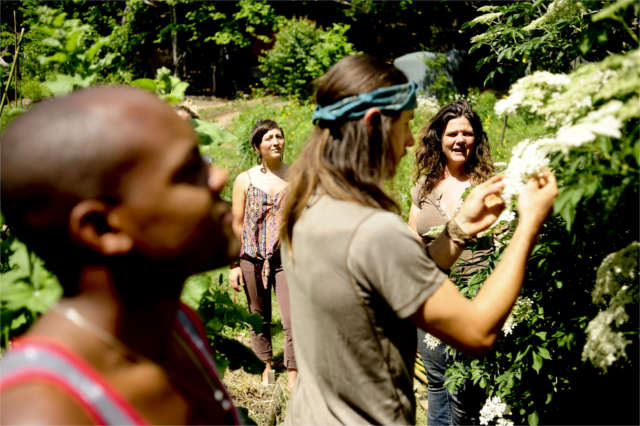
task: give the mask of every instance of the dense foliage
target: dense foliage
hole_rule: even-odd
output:
[[[536,174],[544,167],[552,167],[558,178],[560,193],[554,205],[554,214],[542,231],[527,268],[528,274],[522,293],[494,349],[484,358],[456,362],[449,372],[448,385],[453,388],[467,378],[486,391],[487,400],[480,414],[482,423],[637,423],[639,326],[637,322],[639,297],[638,248],[638,206],[640,178],[640,101],[640,51],[636,49],[622,55],[611,55],[599,62],[582,65],[570,74],[534,73],[517,81],[511,88],[508,97],[495,105],[496,113],[527,114],[540,117],[546,125],[545,134],[523,140],[514,149],[505,173],[507,186],[503,195],[508,200],[514,199],[524,179]],[[506,212],[499,231],[487,238],[499,241],[495,252],[488,258],[489,266],[466,282],[459,282],[464,293],[472,297],[498,261],[517,221],[513,212]]]
[[[348,42],[344,33],[350,28],[346,25],[334,24],[328,31],[317,27],[315,23],[306,19],[293,19],[284,22],[276,36],[276,41],[273,48],[260,57],[260,71],[264,74],[261,80],[265,88],[270,89],[275,93],[287,96],[296,96],[300,98],[308,98],[313,92],[312,81],[321,76],[336,62],[343,57],[355,53],[352,44]]]
[[[608,54],[622,52],[638,45],[638,24],[637,17],[640,7],[639,3],[626,0],[615,3],[602,10],[606,4],[599,0],[538,0],[534,1],[507,2],[483,6],[478,9],[482,14],[466,24],[465,27],[484,31],[471,38],[472,45],[468,52],[479,58],[475,67],[486,75],[485,85],[488,81],[500,85],[513,83],[519,77],[537,70],[546,70],[552,72],[568,72],[582,62],[603,60]]]
[[[14,50],[13,15],[15,11],[17,32],[25,28],[25,39],[18,67],[19,83],[27,98],[38,99],[46,94],[40,85],[46,72],[36,58],[48,48],[34,29],[41,21],[37,11],[41,5],[66,15],[67,20],[76,19],[88,28],[85,39],[88,46],[108,36],[110,42],[102,46],[103,54],[116,53],[110,64],[100,72],[100,78],[108,81],[125,82],[142,77],[152,78],[158,68],[165,66],[176,76],[190,83],[190,94],[213,94],[217,96],[234,96],[240,93],[251,93],[251,87],[260,86],[259,56],[272,48],[282,22],[299,18],[312,20],[330,32],[335,24],[347,29],[344,35],[357,51],[375,52],[381,56],[391,59],[412,51],[427,50],[442,52],[455,48],[463,50],[468,49],[468,37],[459,31],[462,23],[474,15],[474,7],[468,2],[416,2],[409,0],[394,2],[380,2],[369,0],[330,2],[274,2],[243,0],[235,2],[222,2],[179,0],[126,0],[122,1],[60,0],[26,0],[0,2],[0,55],[7,63]],[[471,81],[476,79],[476,73],[464,73]],[[0,75],[9,71],[0,64]]]

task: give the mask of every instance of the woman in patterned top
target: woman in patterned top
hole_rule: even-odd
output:
[[[280,307],[283,326],[285,333],[284,364],[288,373],[288,388],[292,390],[297,374],[291,332],[288,286],[281,264],[280,253],[279,232],[284,195],[287,184],[286,175],[289,165],[283,162],[283,154],[285,142],[283,130],[274,120],[258,120],[251,133],[250,141],[258,154],[258,165],[240,174],[235,180],[232,199],[233,229],[242,242],[239,266],[231,269],[229,279],[232,288],[239,292],[243,286],[246,295],[250,312],[259,314],[262,319],[262,329],[260,333],[251,332],[253,349],[257,356],[265,362],[266,366],[262,374],[262,384],[268,384],[272,376],[271,311],[271,289],[274,290]]]

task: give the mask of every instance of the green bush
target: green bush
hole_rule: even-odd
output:
[[[344,33],[349,29],[348,25],[334,24],[331,29],[325,30],[316,26],[314,22],[306,19],[292,19],[284,22],[276,36],[276,42],[273,48],[259,58],[260,64],[259,69],[265,75],[261,80],[265,87],[281,95],[303,98],[309,97],[312,93],[312,81],[322,75],[337,61],[345,56],[355,53],[353,46],[347,39]]]

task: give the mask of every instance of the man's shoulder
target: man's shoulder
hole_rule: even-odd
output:
[[[29,380],[13,383],[2,384],[2,398],[0,398],[0,424],[91,424],[98,420],[91,417],[86,409],[81,406],[77,398],[62,386],[54,382],[35,377]]]

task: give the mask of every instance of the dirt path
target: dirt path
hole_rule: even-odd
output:
[[[239,99],[233,100],[229,100],[221,98],[200,96],[189,96],[184,98],[186,102],[191,102],[195,105],[203,120],[212,121],[217,123],[228,129],[231,125],[234,118],[238,116],[244,108],[264,102],[264,98],[257,98],[245,100]],[[271,99],[269,103],[275,105],[281,104],[284,105],[287,101],[281,100],[274,103]]]

